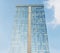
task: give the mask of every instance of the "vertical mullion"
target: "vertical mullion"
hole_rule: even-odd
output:
[[[28,46],[27,53],[31,53],[31,7],[29,5],[28,10],[28,45],[27,48]]]

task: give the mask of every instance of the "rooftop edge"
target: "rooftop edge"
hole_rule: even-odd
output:
[[[44,4],[26,4],[28,5],[24,4],[26,5],[16,5],[16,7],[23,7],[26,6],[24,7],[33,6],[40,6],[44,7]]]

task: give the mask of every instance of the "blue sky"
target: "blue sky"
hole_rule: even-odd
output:
[[[13,21],[16,14],[16,5],[20,5],[20,4],[39,4],[42,3],[42,0],[0,0],[0,53],[9,53],[9,48],[10,48],[10,40],[11,40],[12,31],[13,31]],[[50,50],[50,53],[60,53],[59,49],[60,50],[60,41],[59,40],[60,40],[60,22],[58,22],[60,19],[59,19],[59,14],[58,15],[55,14],[59,13],[59,11],[57,12],[58,9],[59,9],[59,6],[58,9],[56,8],[57,5],[54,4],[60,4],[58,3],[58,0],[55,0],[55,2],[52,1],[52,0],[49,1],[48,3],[50,4],[50,8],[47,3],[47,7],[45,7],[45,17],[46,17],[46,23],[47,23],[47,33],[48,33],[48,39],[49,39],[49,50]],[[55,25],[56,22],[56,25]],[[51,2],[50,2],[51,1]],[[45,2],[44,2],[45,3]],[[53,4],[52,3],[53,3]],[[46,4],[45,4],[46,5]],[[56,10],[57,9],[57,10]]]

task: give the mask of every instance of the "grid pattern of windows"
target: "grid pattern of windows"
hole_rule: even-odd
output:
[[[12,43],[11,43],[12,46],[11,47],[10,53],[29,53],[30,52],[30,53],[49,53],[49,51],[48,50],[50,49],[48,48],[48,35],[47,34],[46,22],[45,22],[45,13],[44,13],[44,6],[21,6],[20,7],[18,6],[18,8],[17,8],[17,17],[15,18],[16,20],[15,20],[15,25],[14,25],[14,34],[13,34]],[[30,37],[30,36],[27,35],[31,35],[31,41],[28,46],[28,37]],[[29,30],[31,30],[31,34],[28,34],[28,28],[30,28],[29,26],[31,26],[31,29],[29,29]],[[30,49],[29,52],[27,52],[28,51],[28,48],[31,49],[31,52],[30,52]],[[31,12],[29,11],[29,7],[31,7],[30,11],[31,10]],[[28,21],[28,18],[31,18],[31,20]],[[28,47],[31,44],[31,47]],[[29,21],[31,21],[31,23]],[[30,23],[30,25],[29,24]],[[29,15],[30,14],[30,15]],[[30,31],[29,31],[30,32]],[[29,39],[30,40],[30,39]]]
[[[31,16],[32,14],[31,19],[31,23],[32,33],[31,31],[32,35],[32,44],[31,49],[32,47],[31,51],[32,49],[32,53],[48,53],[48,45],[47,32],[46,27],[45,18],[44,7],[32,7],[32,9]]]
[[[28,29],[27,30],[28,26],[28,7],[18,7],[17,10],[17,16],[15,22],[15,26],[14,26],[16,30],[14,30],[14,37],[12,39],[12,48],[10,52],[13,53],[27,53],[27,35],[28,31],[27,33]]]

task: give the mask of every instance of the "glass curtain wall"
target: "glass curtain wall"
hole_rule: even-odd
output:
[[[32,6],[31,19],[31,23],[32,33],[31,31],[32,37],[32,43],[30,44],[32,44],[31,48],[33,49],[31,49],[32,51],[30,52],[35,53],[48,53],[48,39],[47,32],[45,19],[44,6]]]
[[[11,45],[10,53],[27,53],[27,35],[28,31],[27,33],[28,29],[28,7],[17,7],[17,15],[14,22],[15,23],[14,28],[14,35],[13,33],[12,37],[13,35]]]
[[[31,12],[30,12],[29,11],[29,6],[21,6],[17,7],[17,15],[15,19],[14,32],[15,33],[11,36],[13,36],[11,44],[11,48],[10,53],[27,53],[27,49],[28,51],[27,47],[28,49],[28,15],[29,13],[31,14],[30,18],[31,16],[31,53],[49,53],[48,49],[49,51],[48,44],[48,38],[46,24],[45,17],[44,6],[43,5],[39,6],[40,5],[36,6],[32,6],[31,4],[30,8],[31,6]]]

